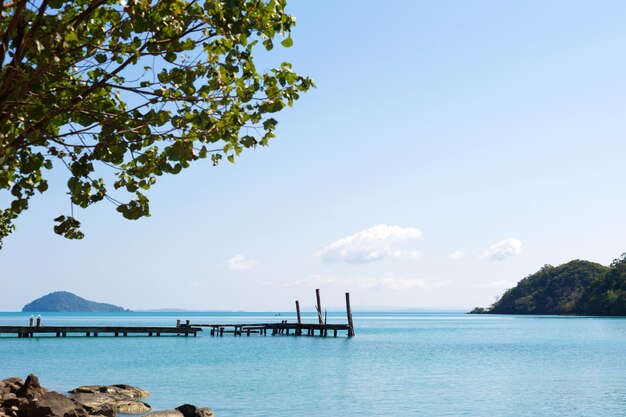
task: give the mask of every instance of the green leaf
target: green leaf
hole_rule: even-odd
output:
[[[288,37],[284,39],[281,43],[281,45],[287,48],[289,48],[293,46],[293,41],[291,37],[292,36],[288,36]]]

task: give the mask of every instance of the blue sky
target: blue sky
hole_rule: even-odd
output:
[[[70,290],[84,297],[137,309],[171,307],[195,309],[290,310],[296,298],[305,306],[314,305],[314,288],[321,288],[325,306],[342,306],[344,291],[351,291],[354,305],[424,308],[465,308],[490,304],[498,293],[544,265],[582,258],[606,264],[626,250],[625,194],[626,156],[626,29],[623,24],[626,3],[619,1],[436,1],[397,1],[391,5],[374,1],[289,1],[288,10],[297,17],[293,47],[262,58],[260,66],[269,68],[287,59],[298,72],[312,76],[319,87],[279,116],[278,138],[268,147],[246,153],[234,164],[201,164],[177,176],[161,179],[151,194],[152,218],[127,222],[107,204],[76,212],[87,235],[83,241],[67,241],[52,233],[52,218],[69,211],[62,180],[52,184],[50,191],[33,202],[0,253],[2,284],[1,310],[17,310],[33,298],[55,290]]]

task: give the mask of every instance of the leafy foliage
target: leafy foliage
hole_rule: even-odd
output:
[[[608,268],[596,263],[580,260],[575,260],[556,267],[547,264],[537,272],[523,279],[513,288],[506,291],[499,300],[494,303],[488,311],[489,313],[504,314],[571,314],[575,311],[577,304],[587,289],[607,272]]]
[[[592,284],[583,295],[576,309],[576,313],[590,315],[617,315],[621,316],[626,315],[626,254],[622,254],[621,258],[614,260],[609,269],[603,276]]]
[[[290,105],[314,85],[311,79],[296,74],[288,62],[265,72],[256,69],[254,55],[260,50],[273,50],[275,36],[281,36],[284,48],[293,45],[290,31],[296,20],[285,12],[285,0],[31,0],[4,1],[0,4],[0,189],[11,195],[8,206],[0,210],[0,241],[13,231],[15,219],[28,208],[30,197],[48,190],[47,173],[54,165],[66,167],[69,174],[67,185],[72,204],[84,208],[106,199],[113,203],[126,219],[136,219],[150,215],[149,201],[145,194],[162,174],[177,174],[196,160],[208,158],[216,165],[224,157],[231,162],[245,149],[268,144],[278,123],[271,115]],[[72,215],[56,217],[55,232],[71,239],[83,238],[79,222]],[[111,189],[131,194],[126,202],[111,195]]]

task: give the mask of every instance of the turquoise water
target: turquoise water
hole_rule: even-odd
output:
[[[146,400],[156,409],[170,408],[186,403],[212,407],[218,416],[521,416],[623,416],[626,408],[626,319],[518,316],[472,316],[456,313],[363,313],[355,315],[357,336],[332,338],[280,336],[211,337],[207,334],[197,337],[136,337],[0,338],[0,378],[37,373],[45,386],[61,391],[87,384],[129,383],[148,389],[153,395]],[[280,318],[271,313],[122,313],[118,314],[45,314],[44,324],[83,324],[172,325],[177,318],[206,322],[246,322],[294,320],[293,316],[283,313]],[[25,324],[29,315],[22,313],[0,313],[0,324]],[[329,321],[345,321],[343,316],[329,314]]]

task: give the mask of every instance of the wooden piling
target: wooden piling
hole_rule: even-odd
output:
[[[320,295],[320,289],[316,289],[316,300],[317,304],[316,305],[316,309],[317,311],[319,324],[323,324],[322,313]]]
[[[348,337],[351,337],[355,336],[353,321],[351,308],[350,301],[350,294],[347,292],[346,294],[345,292],[346,306],[348,325]]]
[[[300,324],[302,323],[300,307],[299,302],[299,300],[297,300],[295,301],[297,316],[297,323]]]

